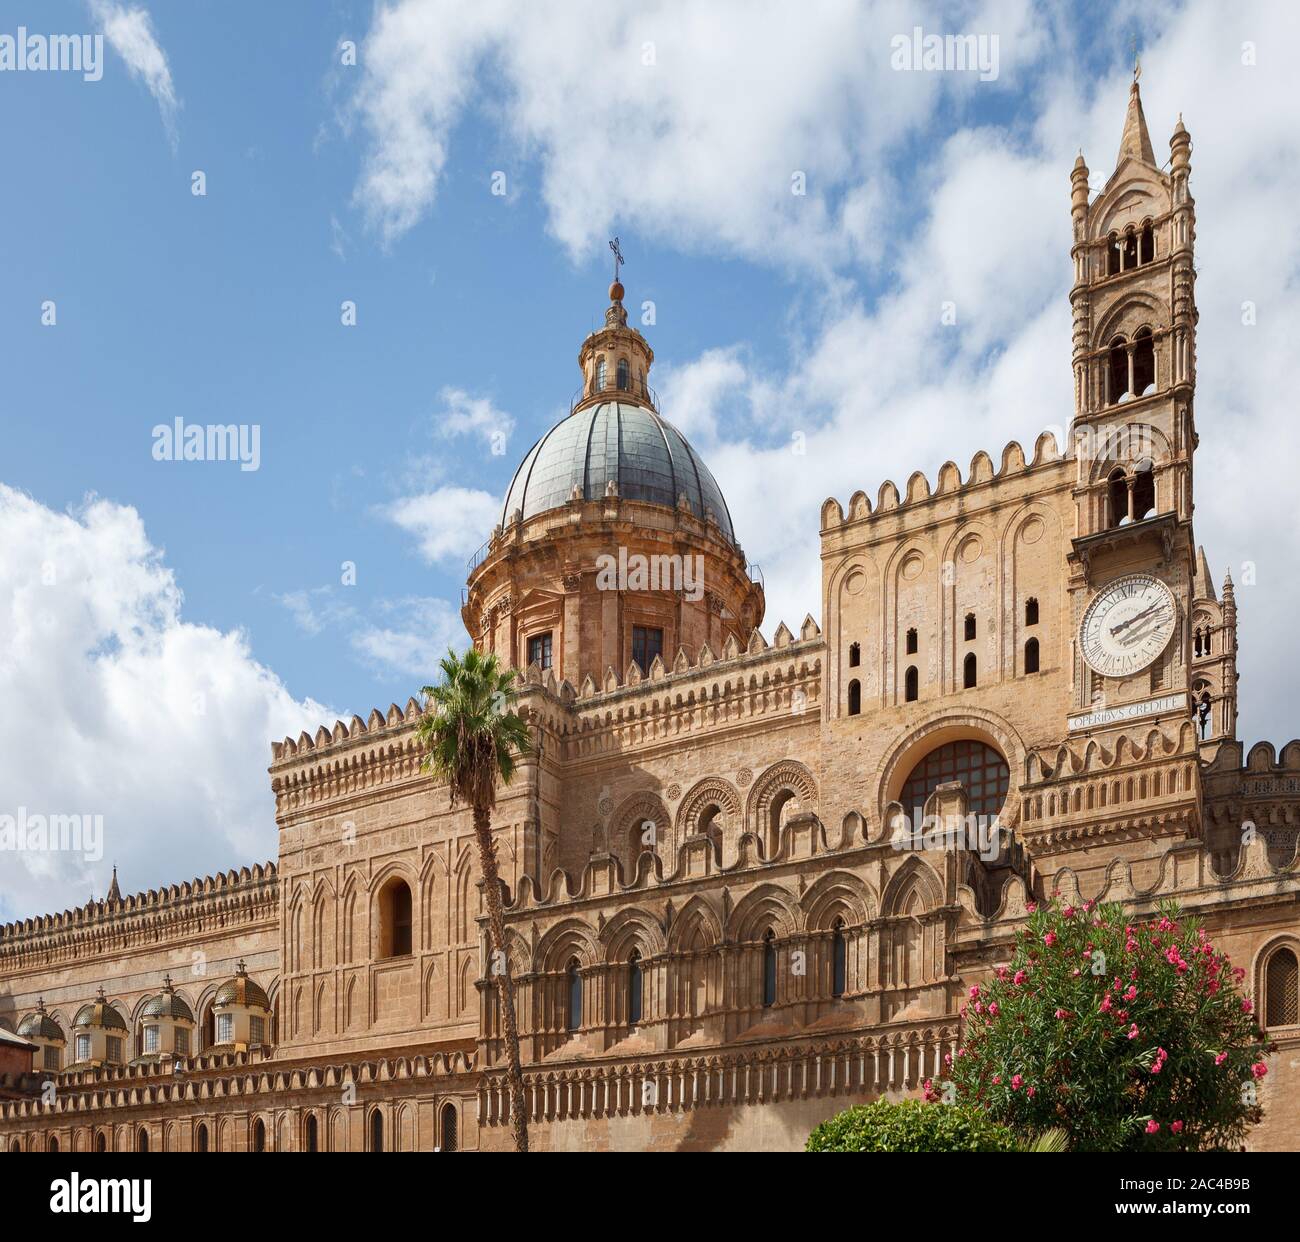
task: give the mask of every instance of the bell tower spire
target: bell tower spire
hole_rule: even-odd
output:
[[[1140,66],[1135,66],[1134,79],[1131,86],[1121,142],[1116,163],[1117,169],[1127,157],[1135,159],[1155,168],[1156,162],[1143,110],[1139,88]]]

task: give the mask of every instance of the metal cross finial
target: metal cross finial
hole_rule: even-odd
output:
[[[615,264],[614,273],[614,279],[617,284],[619,278],[619,267],[626,262],[621,251],[618,237],[617,236],[608,243],[610,248],[614,255]]]
[[[1131,37],[1131,46],[1134,60],[1133,81],[1136,83],[1140,77],[1141,70],[1140,59],[1137,48],[1137,37],[1135,33]]]

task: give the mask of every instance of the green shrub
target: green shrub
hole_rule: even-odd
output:
[[[912,1099],[895,1103],[882,1099],[868,1105],[853,1107],[830,1118],[816,1127],[807,1141],[806,1151],[813,1152],[1000,1152],[1017,1150],[1015,1139],[1008,1129],[988,1119],[982,1111],[958,1105],[946,1106]]]
[[[1148,920],[1133,919],[1118,905],[1069,907],[1054,903],[1031,912],[1012,961],[987,985],[970,987],[962,1046],[942,1082],[926,1084],[929,1097],[988,1111],[989,1117],[1021,1134],[1063,1127],[1075,1152],[1237,1149],[1261,1114],[1256,1084],[1267,1072],[1263,1057],[1270,1050],[1257,1029],[1250,1002],[1236,987],[1246,973],[1217,951],[1200,925],[1169,904]]]

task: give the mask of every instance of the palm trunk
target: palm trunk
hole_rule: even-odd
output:
[[[491,835],[490,814],[486,809],[475,807],[473,817],[488,907],[491,948],[495,952],[488,966],[497,988],[503,1021],[504,1039],[508,1056],[508,1075],[511,1122],[516,1151],[528,1152],[527,1126],[519,1040],[515,1011],[513,979],[507,950],[495,843]]]

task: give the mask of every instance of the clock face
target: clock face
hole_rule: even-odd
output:
[[[1173,595],[1165,584],[1150,575],[1136,574],[1113,580],[1095,596],[1085,612],[1079,634],[1082,657],[1092,669],[1106,677],[1125,677],[1145,669],[1160,655],[1172,637],[1176,621],[1176,609]]]

